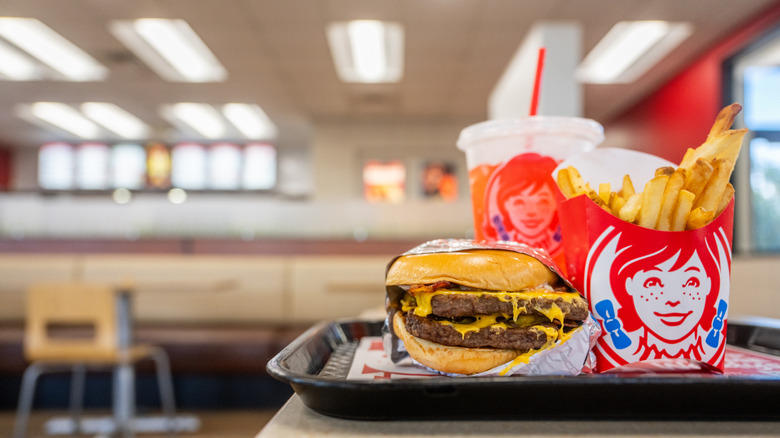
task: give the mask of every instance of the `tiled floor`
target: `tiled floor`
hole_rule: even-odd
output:
[[[200,430],[196,432],[178,433],[177,438],[210,438],[214,437],[227,438],[253,438],[271,418],[275,414],[275,410],[247,410],[245,411],[204,411],[182,412],[182,414],[194,415],[200,420],[201,426]],[[46,421],[54,417],[62,415],[62,412],[43,411],[34,413],[31,417],[27,435],[28,438],[35,438],[52,437],[44,434],[43,425]],[[13,430],[15,412],[9,411],[0,411],[0,438],[10,437]],[[166,437],[169,435],[143,434],[136,434],[140,438],[156,438]],[[108,415],[104,411],[95,415]]]

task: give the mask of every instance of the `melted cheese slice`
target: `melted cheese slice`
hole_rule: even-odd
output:
[[[432,298],[437,295],[471,294],[477,296],[488,294],[495,297],[504,302],[511,302],[513,306],[512,320],[522,326],[531,326],[531,329],[543,332],[546,338],[546,343],[538,349],[532,349],[525,353],[519,355],[501,371],[500,375],[504,375],[512,368],[522,363],[529,363],[531,357],[540,351],[548,349],[567,341],[580,327],[564,333],[563,326],[564,314],[554,300],[561,299],[568,303],[581,298],[577,292],[555,292],[545,288],[518,292],[495,292],[451,290],[441,289],[431,292],[414,293],[414,300],[408,295],[401,300],[403,312],[411,312],[420,317],[426,317],[432,313]],[[465,338],[467,333],[489,327],[500,330],[509,328],[505,322],[498,322],[499,318],[507,319],[510,315],[498,313],[491,315],[476,315],[474,321],[466,323],[446,320],[437,320],[438,323],[449,326],[456,330]],[[544,298],[550,301],[550,308],[535,306],[531,309],[518,305],[521,300],[530,301],[534,298]],[[530,310],[535,311],[554,322],[557,321],[561,324],[558,328],[536,325],[539,315],[524,315]]]
[[[432,313],[432,306],[431,301],[434,296],[439,295],[445,295],[468,294],[478,296],[486,295],[494,296],[504,302],[511,302],[513,306],[513,313],[511,316],[513,321],[517,321],[521,314],[532,310],[542,314],[547,317],[550,321],[556,321],[563,322],[564,318],[563,311],[553,302],[558,299],[562,299],[569,303],[576,299],[579,299],[579,294],[575,292],[554,292],[546,288],[537,288],[539,289],[519,292],[496,292],[448,290],[441,289],[431,292],[418,293],[413,295],[417,303],[416,307],[405,303],[403,310],[408,311],[413,310],[415,314],[420,317],[426,317]],[[548,309],[536,306],[531,309],[519,305],[520,300],[530,300],[534,298],[545,298],[551,301],[551,305]]]
[[[547,338],[546,344],[538,349],[532,349],[527,352],[517,356],[515,359],[505,366],[499,373],[500,376],[504,376],[514,367],[521,364],[528,364],[533,355],[541,351],[556,347],[569,340],[574,333],[582,329],[582,327],[578,327],[565,333],[561,330],[557,330],[547,327],[533,327],[536,329],[545,331]]]
[[[496,322],[498,318],[504,316],[501,314],[494,314],[492,315],[481,315],[475,316],[476,320],[474,322],[466,323],[458,323],[446,320],[436,321],[441,324],[449,326],[457,331],[465,338],[466,333],[489,327],[494,327],[497,329],[507,329],[508,327],[504,322]]]

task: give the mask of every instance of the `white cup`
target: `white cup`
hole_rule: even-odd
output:
[[[476,240],[492,241],[511,240],[547,250],[559,266],[564,266],[562,241],[557,212],[558,190],[552,173],[558,163],[577,154],[593,149],[604,140],[603,128],[599,123],[589,119],[572,117],[529,116],[524,118],[493,120],[479,123],[462,129],[456,146],[466,154],[473,210]]]

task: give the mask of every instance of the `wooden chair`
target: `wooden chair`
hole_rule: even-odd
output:
[[[45,372],[71,371],[70,413],[73,427],[72,433],[81,433],[81,415],[86,369],[109,368],[114,370],[113,402],[115,431],[127,436],[133,436],[132,424],[134,405],[134,363],[144,359],[151,359],[155,362],[161,401],[169,432],[174,429],[175,406],[169,361],[166,353],[158,347],[130,344],[130,315],[128,291],[121,291],[109,285],[81,283],[42,283],[30,285],[27,292],[24,355],[30,363],[23,376],[13,437],[21,438],[25,435],[38,377]]]

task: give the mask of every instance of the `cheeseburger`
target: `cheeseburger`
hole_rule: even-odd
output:
[[[507,363],[527,362],[530,356],[568,338],[589,315],[587,301],[548,266],[536,258],[521,252],[500,249],[472,248],[446,252],[408,253],[392,261],[388,268],[386,279],[388,298],[388,326],[403,343],[408,354],[418,363],[438,371],[451,374],[477,374]],[[536,253],[528,247],[529,253]]]

